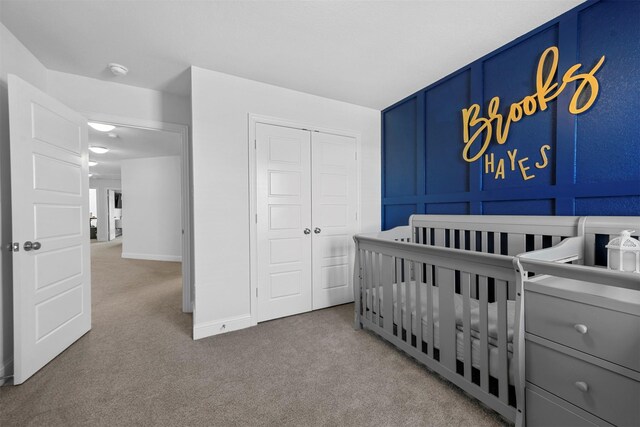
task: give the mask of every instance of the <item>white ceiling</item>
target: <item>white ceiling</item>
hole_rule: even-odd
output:
[[[177,156],[181,154],[181,138],[179,134],[166,131],[144,129],[121,126],[117,126],[112,132],[116,134],[118,138],[111,138],[105,133],[89,128],[89,146],[99,146],[111,149],[105,154],[88,153],[90,160],[98,162],[98,164],[89,168],[93,179],[120,179],[120,165],[122,160],[140,158],[168,156]]]
[[[106,80],[115,79],[105,68],[110,61],[129,66],[130,74],[117,80],[122,83],[187,95],[189,91],[188,67],[192,65],[365,106],[381,109],[448,74],[581,3],[584,0],[421,1],[141,1],[0,0],[0,20],[47,68]]]

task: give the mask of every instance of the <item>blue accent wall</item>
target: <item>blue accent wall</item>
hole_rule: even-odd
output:
[[[594,0],[587,2],[389,107],[382,111],[382,227],[386,229],[405,224],[412,213],[455,214],[588,215],[640,215],[640,23],[640,1]],[[507,141],[501,145],[493,137],[486,154],[493,155],[494,162],[504,159],[504,178],[485,172],[485,157],[468,164],[461,155],[464,148],[462,110],[477,102],[481,107],[480,116],[486,117],[489,100],[497,95],[500,99],[499,112],[506,116],[510,105],[536,92],[536,72],[541,54],[551,45],[559,48],[558,69],[555,78],[560,84],[565,71],[575,64],[583,64],[578,73],[590,71],[603,54],[606,60],[595,75],[599,84],[599,92],[595,102],[586,112],[576,115],[569,113],[569,104],[579,82],[572,83],[544,110],[512,123]],[[523,158],[529,173],[536,177],[525,181],[516,163]],[[547,144],[548,166],[538,169],[533,165],[542,163],[540,148]],[[508,150],[517,149],[515,167],[512,171]]]

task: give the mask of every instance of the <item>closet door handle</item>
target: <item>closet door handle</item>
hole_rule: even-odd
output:
[[[314,229],[314,233],[317,234],[319,234],[321,231],[321,229],[317,227]]]
[[[311,230],[309,228],[305,228],[304,230],[304,234],[307,235],[311,233]]]

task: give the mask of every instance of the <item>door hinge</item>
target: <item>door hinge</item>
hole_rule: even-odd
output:
[[[254,149],[257,149],[257,141],[258,140],[254,139]]]
[[[255,221],[257,224],[258,220],[258,216],[256,213],[255,217]]]

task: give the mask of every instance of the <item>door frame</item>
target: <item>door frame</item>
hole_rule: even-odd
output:
[[[356,162],[357,166],[356,177],[357,200],[356,205],[357,214],[356,225],[356,231],[361,232],[361,191],[360,187],[361,175],[361,133],[349,130],[342,130],[317,126],[313,124],[300,122],[280,118],[248,113],[248,139],[247,143],[249,162],[249,216],[248,220],[249,226],[250,270],[250,325],[255,326],[258,322],[258,300],[257,295],[258,285],[257,262],[258,255],[257,244],[257,228],[256,224],[257,212],[256,132],[256,124],[264,124],[285,127],[313,132],[319,132],[355,138],[356,145]]]
[[[192,313],[194,296],[192,279],[193,275],[193,244],[192,221],[192,205],[193,201],[192,186],[191,153],[191,145],[187,125],[175,124],[152,120],[132,118],[99,113],[79,112],[89,121],[99,122],[142,129],[166,131],[177,134],[181,140],[181,153],[182,187],[181,195],[182,239],[182,279],[183,283],[182,296],[182,311],[186,313]]]

